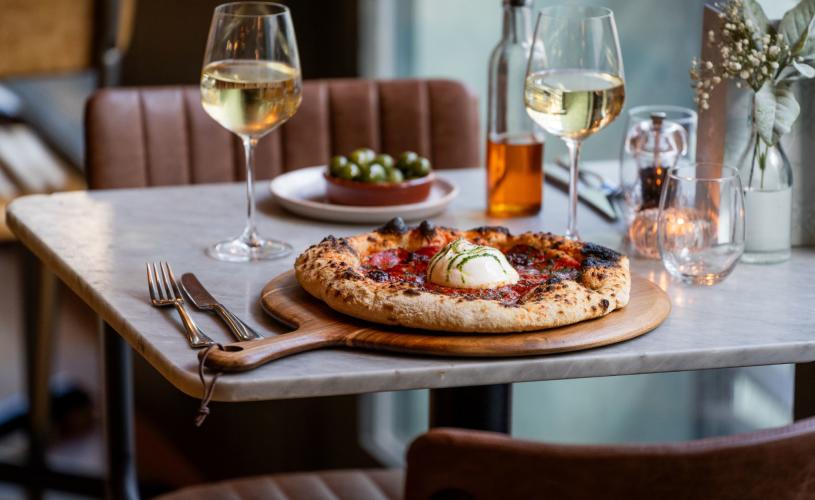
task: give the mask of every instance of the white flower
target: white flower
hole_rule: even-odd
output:
[[[730,65],[731,69],[738,71],[742,69],[742,65],[740,63],[736,62],[732,62]]]
[[[777,69],[779,67],[779,63],[776,61],[772,61],[771,60],[770,65],[773,69]]]
[[[708,69],[712,69],[714,65],[713,64],[711,61],[707,61],[705,64],[705,67]]]
[[[770,56],[775,56],[779,54],[780,52],[780,48],[776,45],[774,45],[769,47],[767,51]]]
[[[721,78],[719,76],[715,76],[711,78],[713,79],[712,80],[713,84],[719,84],[721,82]]]
[[[702,109],[706,110],[709,109],[709,103],[707,102],[703,102],[701,106],[702,108]]]
[[[741,81],[737,81],[735,85],[736,85],[737,88],[741,88],[742,87],[742,83]]]
[[[742,71],[741,71],[740,75],[739,75],[742,79],[747,80],[750,78],[750,74],[748,71],[744,70]]]

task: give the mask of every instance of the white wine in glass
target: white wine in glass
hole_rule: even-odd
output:
[[[241,136],[249,136],[262,135],[288,120],[297,110],[301,101],[301,90],[298,79],[300,73],[295,69],[282,63],[263,61],[234,61],[217,61],[209,64],[202,70],[201,89],[202,104],[207,113],[225,128]]]
[[[563,5],[543,8],[538,17],[533,48],[531,52],[525,81],[524,98],[528,115],[547,132],[562,138],[568,147],[570,155],[569,213],[566,237],[579,240],[576,223],[578,166],[581,141],[603,128],[616,118],[622,110],[625,96],[622,60],[613,13],[606,8]]]
[[[301,102],[302,82],[295,38],[288,9],[283,5],[261,2],[236,2],[222,5],[216,8],[211,25],[200,85],[203,108],[215,121],[241,138],[244,146],[247,171],[247,225],[239,237],[217,243],[208,249],[208,254],[219,260],[239,262],[283,257],[291,252],[291,246],[284,242],[264,239],[257,232],[254,219],[255,210],[254,193],[254,150],[260,138],[285,122],[295,114]]]
[[[527,112],[540,126],[554,135],[571,139],[581,139],[593,134],[611,122],[620,112],[623,106],[625,93],[623,80],[613,75],[581,70],[545,70],[531,75],[526,85],[526,94]]]

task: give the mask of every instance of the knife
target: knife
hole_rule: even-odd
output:
[[[606,192],[591,186],[579,178],[578,181],[578,198],[596,212],[607,220],[614,222],[619,219],[618,213]],[[558,188],[568,191],[569,179],[570,175],[568,171],[556,165],[544,164],[545,180],[550,182]]]
[[[221,304],[207,291],[194,274],[185,272],[182,276],[180,281],[183,289],[195,307],[199,309],[213,312],[221,318],[236,338],[240,341],[244,341],[261,339],[262,337]]]

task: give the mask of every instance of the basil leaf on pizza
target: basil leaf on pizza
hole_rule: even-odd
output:
[[[612,250],[595,244],[568,240],[550,233],[528,232],[514,236],[504,227],[483,227],[465,231],[435,226],[426,221],[412,228],[398,218],[371,232],[345,238],[328,237],[299,256],[295,264],[296,278],[306,291],[338,311],[357,318],[384,324],[453,332],[505,333],[553,328],[603,316],[628,304],[631,283],[628,258]]]

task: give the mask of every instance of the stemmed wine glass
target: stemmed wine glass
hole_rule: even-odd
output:
[[[260,2],[238,2],[220,5],[215,9],[209,33],[200,85],[203,108],[215,121],[241,138],[244,147],[247,173],[247,222],[243,233],[236,238],[217,243],[208,249],[208,254],[219,260],[238,262],[278,258],[291,253],[291,246],[285,242],[264,239],[257,232],[254,219],[255,210],[254,193],[254,151],[259,139],[285,122],[295,114],[301,102],[302,80],[295,36],[288,8],[279,4]]]
[[[526,75],[524,97],[527,111],[531,118],[546,131],[563,139],[569,149],[570,159],[569,207],[566,236],[571,239],[579,239],[576,225],[578,166],[581,142],[613,121],[622,109],[625,95],[622,57],[613,12],[607,8],[583,6],[561,5],[543,8],[539,14]]]

